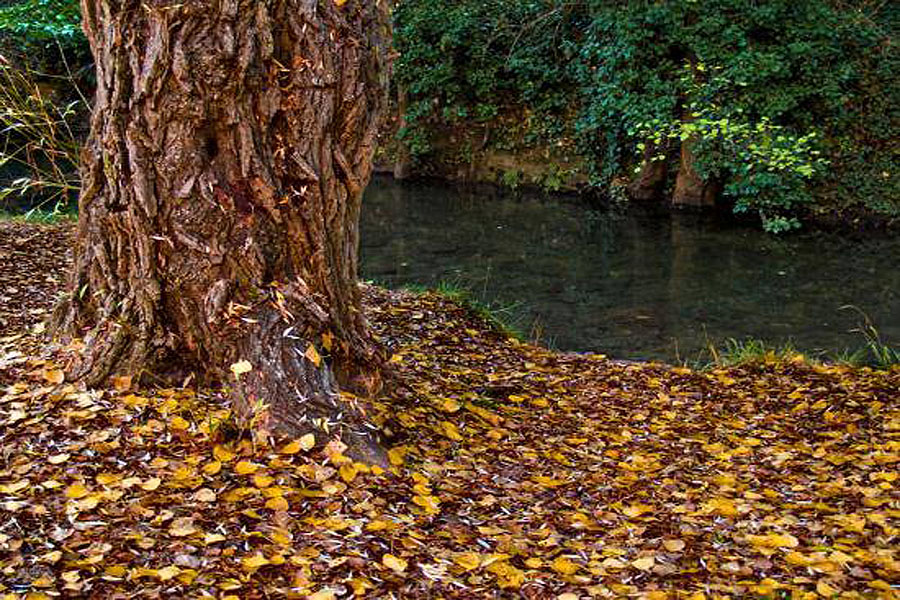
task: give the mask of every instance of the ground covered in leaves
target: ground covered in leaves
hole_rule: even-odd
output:
[[[31,338],[4,333],[0,363],[0,597],[70,597],[371,598],[827,598],[892,597],[900,580],[897,479],[900,450],[899,373],[812,365],[799,360],[700,372],[657,365],[619,362],[596,355],[561,354],[507,339],[464,309],[435,294],[415,295],[367,288],[367,310],[404,384],[377,402],[375,418],[388,432],[392,472],[351,463],[335,442],[318,451],[309,437],[272,449],[245,440],[216,394],[194,389],[133,389],[126,379],[105,390],[87,391],[66,383],[55,359],[21,352]],[[37,300],[23,299],[20,307],[36,318],[49,308],[44,293]],[[55,277],[65,266],[56,252],[41,273]],[[40,234],[57,239],[66,231],[46,228]],[[24,330],[33,324],[25,318],[12,321]]]

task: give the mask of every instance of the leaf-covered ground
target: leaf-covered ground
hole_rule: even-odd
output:
[[[893,597],[900,582],[898,468],[900,452],[900,370],[879,372],[785,362],[706,372],[610,360],[598,355],[561,354],[509,340],[443,297],[366,289],[367,310],[403,382],[377,403],[375,418],[389,432],[393,472],[374,471],[345,459],[337,443],[315,452],[306,438],[272,450],[243,439],[215,393],[188,389],[133,390],[126,379],[107,390],[87,391],[62,382],[60,356],[37,358],[29,337],[4,337],[0,358],[0,597],[80,597],[383,598],[772,598]],[[54,275],[67,266],[56,255],[44,275]],[[22,310],[50,308],[41,300],[23,299]],[[66,231],[45,229],[43,237],[64,238]]]

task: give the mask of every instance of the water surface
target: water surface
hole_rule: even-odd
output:
[[[412,284],[432,286],[447,280],[467,288],[484,302],[516,306],[522,329],[531,330],[546,344],[562,350],[595,351],[622,358],[676,361],[698,359],[705,348],[728,339],[759,338],[778,345],[789,341],[804,351],[836,351],[862,346],[864,339],[853,331],[861,322],[858,313],[840,307],[855,305],[874,322],[884,340],[900,346],[900,239],[884,237],[857,239],[821,234],[797,234],[778,238],[753,229],[698,216],[630,211],[624,214],[594,211],[580,202],[492,192],[472,192],[441,184],[403,183],[377,177],[366,191],[361,227],[361,275],[394,288]]]

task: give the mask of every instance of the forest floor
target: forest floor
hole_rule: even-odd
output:
[[[39,321],[47,315],[66,269],[71,226],[0,225],[0,598],[344,598],[356,595],[377,598],[857,598],[896,597],[900,583],[898,471],[900,456],[900,373],[811,364],[800,359],[701,371],[546,350],[505,337],[467,310],[440,296],[366,288],[366,307],[373,326],[392,356],[390,363],[407,386],[375,402],[374,418],[389,433],[391,472],[351,463],[332,442],[323,450],[307,450],[309,438],[272,449],[234,435],[238,428],[215,391],[191,389],[132,389],[128,379],[117,379],[109,389],[88,391],[64,382],[59,357],[41,350]]]

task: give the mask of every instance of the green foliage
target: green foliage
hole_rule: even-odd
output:
[[[563,123],[561,116],[572,102],[565,92],[570,76],[567,63],[571,57],[563,36],[574,28],[581,11],[577,3],[554,0],[465,0],[449,3],[438,0],[405,0],[398,3],[394,13],[394,35],[399,57],[395,65],[396,83],[405,89],[410,99],[406,114],[407,128],[399,133],[414,157],[424,156],[433,149],[433,133],[443,127],[462,124],[478,124],[495,120],[511,107],[525,106],[531,114],[526,130],[534,139],[549,139],[559,134]]]
[[[512,0],[466,1],[449,4],[433,0],[401,0],[396,12],[397,80],[409,92],[408,128],[400,134],[415,155],[426,155],[444,131],[514,113],[525,124],[525,141],[548,146],[567,135],[575,136],[580,154],[591,170],[594,185],[608,186],[635,167],[643,143],[691,141],[700,175],[720,181],[736,212],[755,212],[769,231],[793,229],[805,213],[858,207],[888,215],[900,215],[897,163],[900,146],[892,133],[897,131],[900,63],[890,31],[896,31],[897,13],[882,3],[842,3],[807,0],[752,3],[741,0],[694,0],[686,2]],[[659,160],[674,160],[674,154],[663,145]]]
[[[0,9],[0,30],[7,30],[34,41],[66,40],[77,44],[84,38],[80,27],[80,13],[78,0],[24,0]]]

